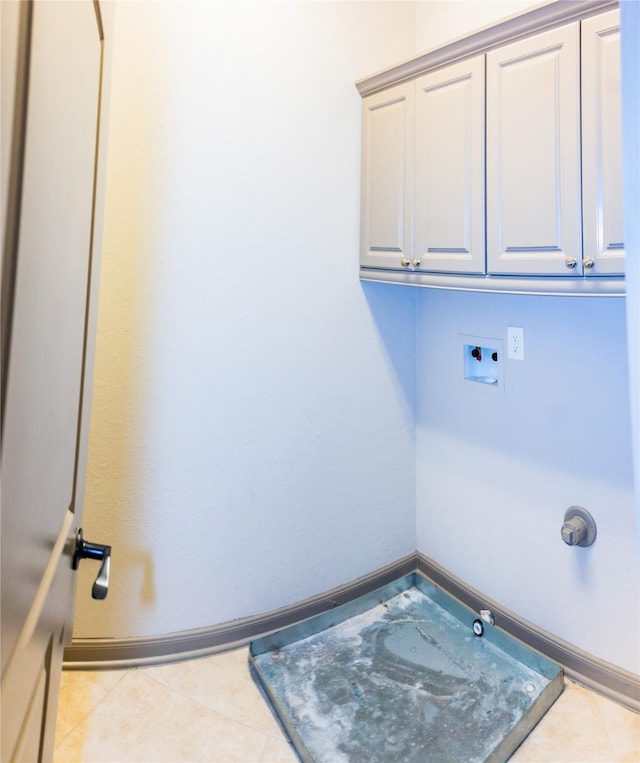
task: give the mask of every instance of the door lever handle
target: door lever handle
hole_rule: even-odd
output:
[[[105,599],[108,592],[109,582],[110,566],[111,546],[90,543],[84,540],[82,528],[76,532],[76,542],[72,565],[74,570],[77,570],[81,559],[92,559],[101,561],[101,565],[96,579],[92,588],[92,598],[100,600]]]

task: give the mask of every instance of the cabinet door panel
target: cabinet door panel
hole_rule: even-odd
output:
[[[423,76],[416,82],[416,149],[415,206],[415,255],[421,261],[420,270],[475,273],[484,273],[484,56],[480,56]]]
[[[412,259],[413,155],[413,83],[396,87],[365,99],[363,105],[362,207],[361,228],[361,265],[368,267],[402,268],[401,261]]]
[[[578,24],[572,24],[501,48],[487,54],[487,250],[488,272],[498,274],[526,274],[572,276],[581,274],[580,144]],[[568,258],[574,258],[578,263],[572,270],[565,265]]]
[[[586,275],[624,274],[624,254],[622,208],[622,151],[621,82],[619,11],[615,10],[586,20],[582,23],[583,147],[583,195],[584,257],[593,259],[593,267],[584,271]]]

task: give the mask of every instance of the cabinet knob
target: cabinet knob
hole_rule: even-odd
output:
[[[565,260],[565,264],[567,268],[572,269],[576,267],[577,263],[577,259],[573,257],[567,257]]]
[[[594,268],[595,262],[594,258],[588,257],[583,259],[583,267],[586,271],[587,270]]]
[[[404,257],[406,258],[402,258],[400,262],[403,267],[408,267],[411,263],[411,262],[408,258]]]
[[[414,258],[411,262],[412,267],[415,268],[419,267],[420,265],[420,259],[418,258]]]

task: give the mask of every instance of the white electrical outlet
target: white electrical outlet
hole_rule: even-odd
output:
[[[520,327],[507,327],[507,357],[511,359],[524,360],[524,330]]]

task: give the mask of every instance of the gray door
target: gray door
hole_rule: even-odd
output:
[[[104,39],[99,4],[90,2],[3,2],[2,15],[2,513],[1,518],[2,760],[47,761],[52,755],[63,646],[70,640],[75,582],[72,567],[76,531],[79,527],[85,465],[90,368],[94,333],[98,242],[96,234],[97,162]]]

